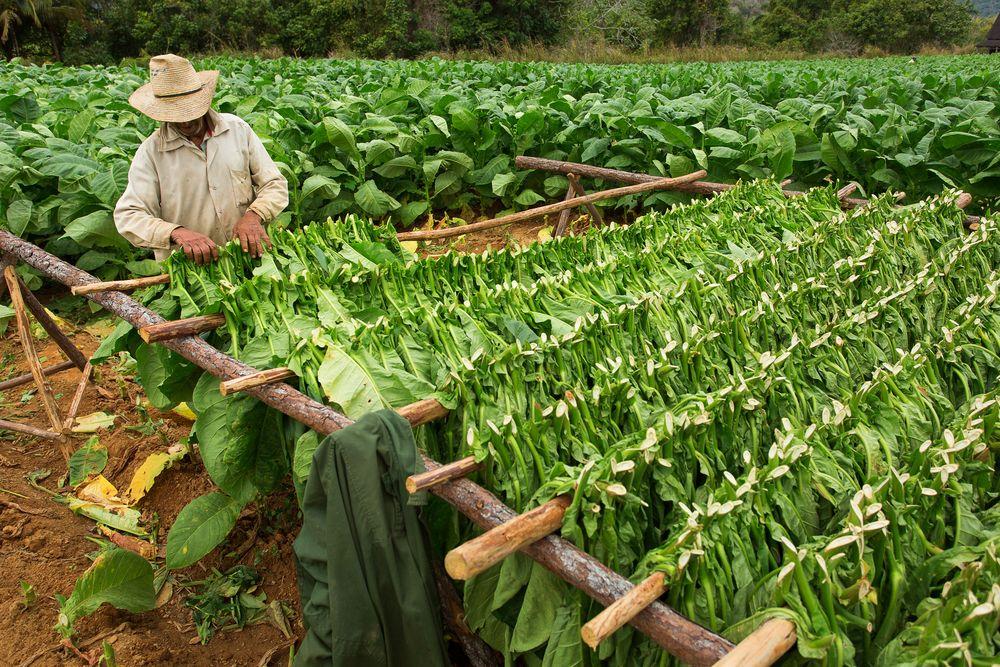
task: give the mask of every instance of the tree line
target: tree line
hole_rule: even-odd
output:
[[[925,47],[949,47],[972,43],[975,10],[969,0],[575,0],[247,0],[13,0],[0,0],[0,48],[7,59],[17,56],[74,63],[104,63],[161,52],[196,53],[232,51],[301,56],[318,56],[348,52],[367,57],[415,57],[425,53],[482,50],[530,45],[555,46],[570,40],[596,41],[624,50],[653,50],[666,47],[726,45],[769,47],[787,51],[857,53],[873,48],[889,52],[910,52]]]

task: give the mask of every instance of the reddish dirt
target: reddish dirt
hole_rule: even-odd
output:
[[[91,564],[87,556],[98,548],[88,537],[97,537],[94,521],[74,514],[26,482],[26,475],[42,467],[53,472],[42,484],[52,490],[67,469],[56,443],[6,431],[0,432],[0,573],[0,627],[5,628],[0,655],[1,665],[20,665],[43,650],[53,648],[36,658],[31,665],[81,665],[85,662],[57,644],[55,594],[70,595],[77,577]],[[250,665],[287,663],[288,641],[273,625],[265,624],[218,633],[205,645],[199,645],[188,608],[183,606],[186,590],[175,582],[172,596],[160,609],[132,615],[106,606],[76,624],[75,643],[84,647],[91,638],[115,630],[106,638],[113,646],[120,665]],[[254,566],[262,576],[262,588],[269,600],[281,600],[295,609],[296,619],[289,625],[301,637],[292,549],[294,513],[294,500],[286,493],[277,493],[257,512],[246,511],[224,548],[177,575],[177,581],[205,579],[213,567],[223,570],[240,563]],[[127,486],[135,469],[153,452],[162,451],[188,434],[191,423],[181,416],[148,408],[156,431],[149,436],[130,429],[146,422],[134,405],[143,392],[131,377],[123,376],[111,363],[97,367],[96,384],[87,389],[79,415],[102,411],[119,416],[113,428],[99,432],[100,442],[108,447],[109,459],[104,475],[121,490]],[[158,518],[160,547],[179,510],[189,501],[213,488],[196,453],[160,474],[148,495],[137,503],[145,516]],[[39,396],[24,396],[31,384],[1,393],[0,417],[46,429],[49,425]],[[28,371],[13,325],[0,340],[0,381]],[[62,412],[66,410],[81,373],[74,369],[55,375],[50,382]],[[35,343],[45,366],[64,359],[55,344],[47,339]],[[77,330],[71,336],[88,356],[100,341],[91,331]],[[34,587],[38,600],[25,610],[19,582],[24,581]],[[73,436],[72,447],[77,448],[88,436]],[[220,552],[244,552],[238,558],[222,556]],[[270,661],[260,662],[270,652]]]

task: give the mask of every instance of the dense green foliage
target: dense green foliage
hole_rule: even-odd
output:
[[[769,615],[784,615],[797,623],[799,655],[826,664],[923,664],[969,657],[985,664],[997,654],[997,542],[1000,537],[994,452],[999,445],[1000,239],[993,219],[967,235],[953,193],[897,210],[889,194],[852,213],[841,213],[832,187],[787,200],[773,182],[755,182],[708,200],[645,216],[628,227],[608,227],[518,250],[414,261],[390,232],[354,218],[276,233],[274,251],[255,261],[230,244],[217,264],[198,268],[176,255],[168,263],[172,283],[148,297],[167,315],[224,312],[230,325],[210,340],[256,367],[290,366],[304,392],[355,417],[384,405],[397,407],[433,395],[454,409],[445,421],[418,429],[418,443],[441,461],[472,454],[486,463],[479,481],[521,512],[560,493],[573,495],[561,533],[618,571],[640,577],[657,570],[668,574],[668,600],[674,607],[711,629],[737,637]],[[298,481],[306,474],[317,437],[246,396],[220,397],[216,380],[165,355],[150,359],[139,352],[140,365],[151,365],[150,396],[193,401],[201,457],[220,491],[192,502],[213,505],[195,552],[210,550],[247,500],[273,487],[290,468]],[[593,655],[580,647],[579,623],[597,610],[540,568],[511,559],[465,586],[470,625],[507,654],[530,654],[548,664],[659,664],[660,652],[636,635],[623,631]],[[441,520],[435,537],[450,545],[462,536],[452,521]],[[169,541],[201,533],[201,523],[177,521]],[[105,352],[135,336],[123,328]]]
[[[564,194],[565,178],[515,170],[512,157],[524,153],[630,170],[675,175],[706,167],[712,180],[731,181],[741,177],[790,177],[800,186],[857,179],[868,193],[895,187],[918,199],[948,186],[962,187],[986,202],[1000,194],[1000,115],[994,99],[1000,75],[988,57],[881,60],[621,67],[524,63],[211,60],[202,64],[224,70],[216,106],[250,121],[290,181],[291,205],[279,224],[296,224],[352,212],[409,225],[431,211],[452,210],[463,216],[486,209],[524,207]],[[43,68],[9,64],[0,69],[0,220],[11,230],[104,277],[157,271],[115,233],[110,213],[127,180],[128,163],[138,144],[156,125],[127,106],[127,95],[146,80],[143,68]],[[616,201],[622,207],[679,201],[677,195],[662,193]]]
[[[348,51],[363,57],[410,57],[428,52],[548,45],[569,41],[592,44],[595,40],[630,49],[655,49],[670,45],[777,45],[785,49],[851,53],[873,48],[888,52],[911,52],[923,48],[971,44],[973,7],[967,0],[842,0],[820,3],[810,0],[582,0],[574,4],[561,0],[354,0],[323,2],[316,0],[275,0],[265,3],[242,0],[216,4],[202,0],[174,0],[168,3],[143,0],[9,0],[0,5],[0,48],[7,58],[16,55],[61,60],[71,64],[116,62],[122,58],[167,52],[203,54],[220,50],[260,51],[299,56],[321,56]],[[979,11],[988,10],[988,3],[996,0],[979,0]],[[881,22],[871,20],[880,8],[884,11]]]

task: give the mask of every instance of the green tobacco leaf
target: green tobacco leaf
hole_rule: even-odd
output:
[[[179,569],[195,563],[222,543],[234,526],[244,503],[223,493],[213,492],[194,499],[183,508],[172,525],[167,537],[166,554],[166,565],[168,569]]]
[[[67,225],[64,230],[65,236],[71,238],[84,247],[101,247],[122,248],[127,247],[128,243],[118,232],[114,224],[111,212],[106,210],[100,210],[75,219]]]
[[[570,589],[563,600],[563,605],[557,610],[541,667],[580,667],[583,663],[583,645],[580,634],[581,626],[581,606],[578,592]]]
[[[400,203],[396,200],[378,188],[374,181],[368,180],[356,191],[354,197],[356,202],[361,209],[373,217],[379,218],[384,216],[391,211],[400,208]]]
[[[565,590],[565,585],[554,575],[537,563],[532,563],[532,571],[511,640],[511,649],[518,652],[525,652],[533,650],[547,641],[551,634],[559,606]]]
[[[91,475],[102,473],[108,461],[108,451],[106,447],[101,445],[97,436],[93,436],[72,454],[68,462],[69,474],[69,484],[74,487],[80,484]]]
[[[299,483],[304,483],[310,474],[313,455],[319,444],[319,437],[316,432],[310,430],[301,435],[296,441],[292,469],[295,480]]]
[[[27,199],[16,199],[7,206],[6,213],[6,220],[7,228],[14,234],[18,236],[22,236],[30,221],[33,208],[33,204],[31,200]]]
[[[150,403],[159,410],[169,410],[179,403],[190,401],[193,385],[193,378],[201,372],[194,364],[160,345],[143,343],[136,348],[134,355],[137,362],[137,370]]]
[[[153,584],[153,571],[149,562],[133,552],[118,548],[111,548],[101,554],[75,584],[72,594],[60,604],[57,628],[65,637],[73,634],[73,624],[79,619],[92,613],[104,604],[135,613],[151,610],[155,604],[155,592]]]
[[[341,120],[335,117],[325,117],[322,122],[326,135],[327,141],[332,145],[343,150],[353,157],[360,159],[360,155],[358,151],[354,134],[348,125]]]
[[[303,198],[316,194],[329,199],[334,199],[340,194],[341,188],[340,184],[332,179],[320,174],[313,174],[303,182],[301,191]]]

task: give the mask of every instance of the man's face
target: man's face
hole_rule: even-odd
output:
[[[180,133],[189,138],[195,137],[202,134],[205,122],[204,117],[200,117],[194,120],[181,123],[174,123]]]

